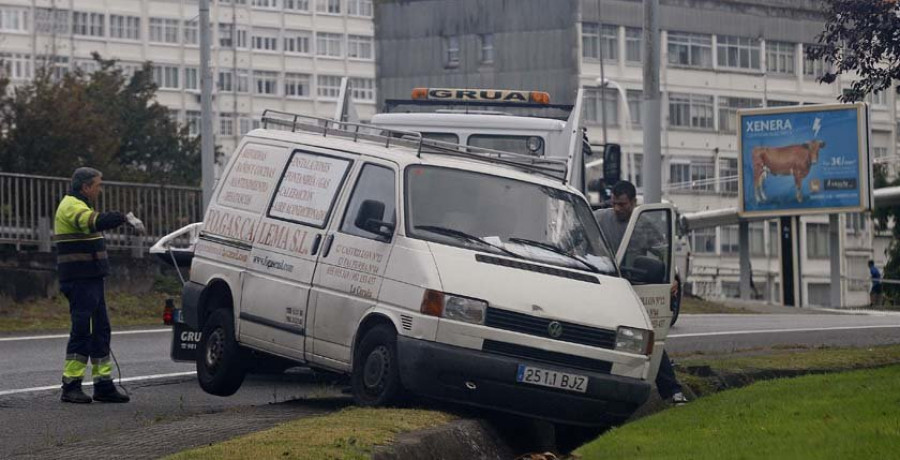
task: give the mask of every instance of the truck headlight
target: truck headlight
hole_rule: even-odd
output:
[[[652,330],[647,330],[635,328],[620,326],[617,330],[615,350],[629,353],[651,355],[653,350],[654,334]]]
[[[487,306],[487,302],[482,300],[448,294],[438,291],[430,290],[426,290],[424,294],[420,311],[425,314],[475,324],[484,324],[485,314]]]

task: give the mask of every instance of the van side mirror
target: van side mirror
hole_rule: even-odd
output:
[[[603,177],[606,184],[612,186],[621,180],[621,148],[619,144],[608,143],[604,145],[603,160]]]
[[[376,200],[364,200],[360,207],[354,222],[356,227],[366,231],[380,236],[386,239],[390,239],[393,235],[395,228],[393,223],[383,221],[385,209],[385,204]]]

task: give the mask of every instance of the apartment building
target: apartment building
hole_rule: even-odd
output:
[[[214,127],[217,142],[228,155],[242,134],[258,126],[262,110],[269,109],[329,117],[333,115],[342,76],[350,77],[361,118],[368,119],[375,113],[373,0],[211,0],[211,69],[215,86],[213,91]],[[105,58],[115,58],[126,72],[132,72],[144,62],[153,62],[153,79],[159,85],[158,100],[170,109],[173,116],[189,126],[192,133],[200,134],[199,3],[195,0],[0,0],[0,58],[4,63],[4,71],[16,84],[30,79],[39,66],[48,66],[57,74],[80,68],[88,72],[96,68],[90,54],[97,51]]]
[[[512,3],[500,0],[410,0],[377,4],[375,18],[379,59],[376,73],[380,99],[407,97],[412,86],[429,86],[511,88],[549,91],[555,103],[572,103],[577,88],[585,88],[585,115],[591,142],[604,143],[602,124],[605,117],[609,141],[623,144],[626,175],[638,185],[642,185],[642,2],[638,0],[522,0]],[[829,86],[814,80],[826,70],[824,62],[805,59],[805,51],[823,27],[819,1],[808,0],[660,0],[661,55],[663,195],[684,212],[736,207],[738,195],[737,109],[834,102],[853,77],[846,77]],[[696,231],[684,238],[680,252],[689,256],[689,282],[694,292],[707,297],[738,297],[738,228],[734,226]],[[863,305],[868,302],[867,261],[872,257],[883,267],[885,242],[876,235],[868,215],[841,215],[842,288],[844,305]],[[802,284],[801,295],[803,305],[829,305],[830,274],[827,216],[803,217],[800,238]],[[752,223],[750,227],[754,298],[780,301],[777,222]],[[871,95],[873,155],[895,175],[897,160],[897,95],[888,92]],[[602,72],[608,85],[598,84]]]

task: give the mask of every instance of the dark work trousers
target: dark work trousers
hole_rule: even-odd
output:
[[[69,301],[71,320],[71,330],[66,352],[70,356],[74,354],[97,359],[109,357],[110,350],[111,328],[106,308],[104,290],[104,278],[94,278],[61,282],[60,289]]]
[[[657,390],[661,398],[665,400],[670,398],[677,393],[682,392],[682,388],[676,378],[675,373],[670,360],[666,351],[664,350],[661,360],[660,367],[656,379]]]

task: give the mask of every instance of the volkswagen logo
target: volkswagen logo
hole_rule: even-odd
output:
[[[562,324],[556,321],[553,321],[548,324],[548,334],[553,338],[559,338],[563,333],[563,329]]]

